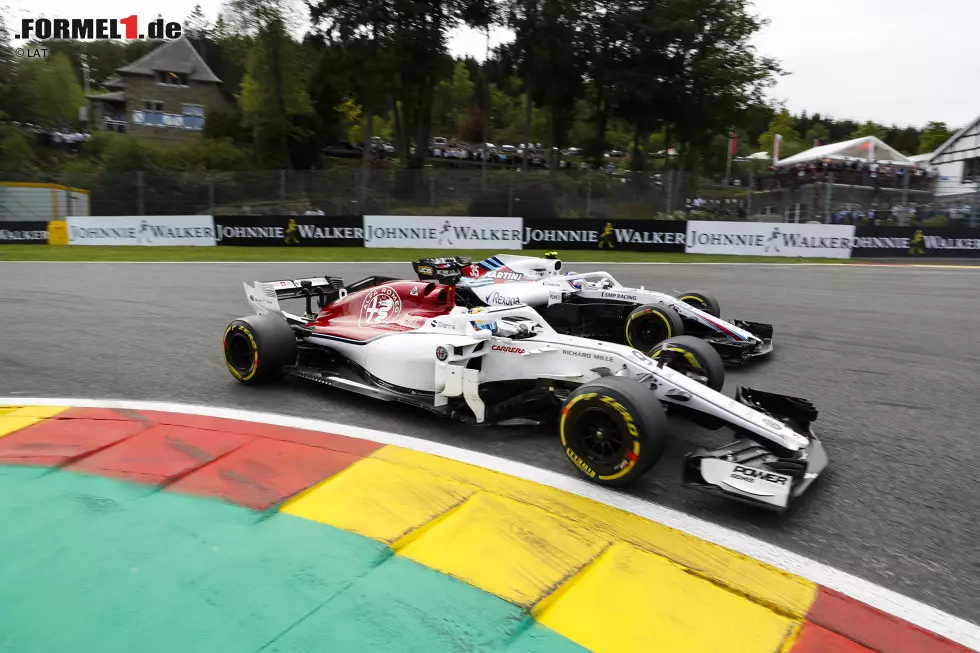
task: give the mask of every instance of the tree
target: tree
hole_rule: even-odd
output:
[[[672,0],[678,4],[670,14],[677,27],[677,44],[667,50],[669,74],[667,78],[665,107],[668,125],[681,147],[679,162],[682,173],[690,151],[709,145],[712,134],[727,133],[742,120],[750,106],[763,101],[764,90],[771,85],[782,71],[775,60],[758,55],[750,41],[766,22],[749,13],[747,0],[701,0],[695,4],[682,0]],[[678,189],[683,175],[677,175]]]
[[[942,122],[929,122],[921,134],[919,141],[918,154],[924,154],[933,152],[953,136],[953,131],[949,129],[946,123]]]
[[[480,142],[484,139],[486,117],[482,110],[477,107],[471,107],[467,116],[461,123],[458,130],[458,136],[465,141],[472,142]]]
[[[474,97],[475,85],[471,79],[466,63],[462,61],[457,61],[454,66],[452,78],[439,82],[435,89],[433,113],[436,127],[447,134],[456,134],[458,128],[460,116],[468,114],[474,103]]]
[[[871,121],[867,121],[861,125],[850,134],[850,138],[860,138],[869,136],[873,136],[883,141],[885,141],[887,134],[886,128],[881,125]]]
[[[210,37],[213,29],[203,12],[201,5],[197,4],[185,19],[183,25],[183,31],[186,37],[195,40],[203,40]]]
[[[830,134],[829,130],[825,124],[816,121],[805,133],[803,140],[803,147],[811,147],[820,144],[827,144],[829,139]]]
[[[13,64],[12,49],[9,45],[10,34],[7,28],[4,16],[9,9],[5,6],[0,6],[0,120],[8,118],[10,114],[8,113],[12,99],[13,71]]]
[[[307,84],[309,76],[308,62],[298,44],[290,38],[281,22],[272,20],[263,27],[252,48],[247,59],[245,77],[242,83],[239,98],[244,124],[252,129],[256,145],[271,163],[288,164],[289,140],[305,136],[294,131],[294,121],[299,116],[309,115],[312,111]]]
[[[783,109],[771,121],[767,130],[759,138],[758,144],[761,150],[773,153],[776,135],[782,135],[782,143],[780,149],[780,158],[785,158],[801,151],[805,148],[800,136],[795,129],[795,122],[787,110]]]
[[[85,102],[84,94],[70,60],[62,53],[52,55],[48,60],[40,59],[27,60],[17,66],[23,66],[19,79],[21,90],[29,99],[30,114],[37,122],[49,126],[55,126],[65,122],[72,122],[78,119],[78,110]]]
[[[33,152],[28,138],[18,129],[0,124],[0,171],[23,174],[35,171]]]
[[[293,142],[309,137],[309,131],[296,124],[300,116],[308,116],[312,111],[308,88],[308,81],[311,73],[310,62],[301,46],[292,39],[287,30],[290,19],[289,8],[275,0],[233,0],[228,6],[236,12],[238,33],[244,33],[253,39],[246,59],[245,74],[239,95],[239,100],[244,124],[252,129],[256,146],[270,164],[282,166],[290,165],[289,152]]]

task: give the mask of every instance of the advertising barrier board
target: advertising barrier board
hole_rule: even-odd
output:
[[[663,252],[683,252],[685,248],[686,221],[575,219],[559,219],[553,218],[541,219],[525,218],[523,224],[523,247],[532,249],[632,251]]]
[[[0,221],[0,244],[47,244],[49,235],[47,229],[48,223],[44,221]]]
[[[252,216],[218,216],[214,218],[217,246],[341,246],[364,247],[363,221],[361,216]]]
[[[858,226],[855,233],[852,254],[853,258],[894,257],[926,258],[937,257],[962,258],[980,258],[980,229],[883,226],[874,227],[866,226]]]
[[[73,216],[67,217],[69,245],[134,246],[215,246],[215,231],[212,216],[191,215],[187,216]]]
[[[851,257],[851,243],[855,230],[855,226],[843,225],[709,221],[687,221],[686,252],[698,254],[743,255],[786,257],[834,258],[845,259]]]
[[[364,219],[364,245],[369,248],[471,249],[504,250],[522,250],[523,218],[504,217],[494,218],[453,216],[388,216],[366,215]]]

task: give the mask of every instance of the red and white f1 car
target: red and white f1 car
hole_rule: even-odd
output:
[[[664,339],[685,334],[695,336],[711,344],[727,363],[740,364],[751,358],[765,355],[773,351],[773,327],[768,324],[738,320],[726,321],[720,318],[721,311],[719,301],[708,293],[697,291],[682,292],[672,295],[644,288],[625,287],[607,272],[576,273],[563,271],[563,263],[553,254],[545,258],[501,254],[478,262],[463,257],[421,260],[424,269],[431,269],[441,261],[455,262],[462,270],[463,278],[460,282],[460,302],[468,306],[506,306],[526,304],[537,309],[548,323],[559,332],[628,345],[645,352]]]
[[[677,336],[657,344],[649,354],[622,345],[560,334],[527,305],[467,308],[457,304],[458,265],[430,270],[431,280],[410,281],[374,276],[346,286],[340,278],[326,277],[243,284],[255,314],[231,321],[223,337],[224,360],[233,377],[246,384],[266,382],[290,375],[389,401],[403,402],[473,424],[537,424],[556,421],[562,449],[582,475],[601,485],[624,486],[649,470],[662,455],[668,435],[667,412],[682,415],[710,429],[732,428],[735,441],[715,451],[700,449],[687,455],[684,476],[687,485],[777,509],[785,508],[811,486],[828,462],[824,448],[810,427],[818,412],[807,400],[740,387],[733,400],[720,392],[726,374],[718,353],[697,337]],[[305,315],[282,311],[280,300],[305,299]]]

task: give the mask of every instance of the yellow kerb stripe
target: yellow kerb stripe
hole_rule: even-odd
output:
[[[595,653],[616,653],[628,651],[769,653],[778,651],[799,625],[797,621],[774,612],[689,573],[682,567],[663,557],[624,543],[617,543],[534,616],[539,622]]]
[[[604,534],[581,528],[542,509],[503,497],[481,492],[467,501],[458,509],[436,523],[397,553],[521,606],[530,608],[597,556],[611,542]]]
[[[513,502],[545,511],[563,524],[562,531],[548,529],[548,533],[589,534],[586,542],[621,541],[667,558],[698,575],[772,608],[779,613],[803,618],[815,598],[816,587],[814,583],[743,555],[657,523],[603,504],[529,481],[441,457],[387,445],[339,476],[351,474],[356,468],[372,459],[389,463],[385,470],[403,467],[419,472],[413,478],[413,489],[407,494],[372,494],[372,500],[391,507],[392,512],[406,514],[405,504],[423,490],[415,482],[427,482],[444,487],[466,487],[470,497],[480,490],[511,501],[490,504],[482,501],[476,505],[484,513],[490,505],[517,511]],[[556,565],[552,552],[565,545],[554,544],[540,532],[541,574],[545,574],[545,565]],[[466,504],[461,507],[447,499],[441,504],[444,509],[455,507],[460,515],[470,515]],[[376,505],[361,507],[351,506],[349,510],[379,510]],[[575,562],[566,565],[569,574],[574,572]],[[457,490],[452,499],[462,498],[463,490]],[[522,508],[522,515],[529,518],[533,515]],[[529,523],[538,524],[543,518],[535,518]],[[419,507],[416,514],[421,515],[427,511]],[[428,511],[435,515],[435,506]],[[445,519],[455,519],[455,513]]]
[[[5,436],[53,417],[62,412],[68,410],[68,407],[28,406],[0,406],[0,438]]]

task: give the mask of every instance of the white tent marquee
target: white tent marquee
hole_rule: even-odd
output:
[[[874,136],[868,136],[842,142],[815,147],[800,153],[781,160],[773,165],[777,167],[788,167],[818,161],[832,160],[837,161],[857,161],[876,162],[883,164],[914,167],[916,163]]]

